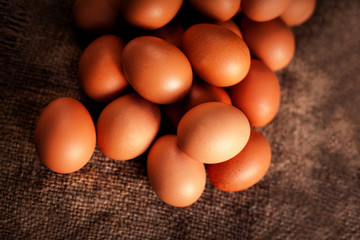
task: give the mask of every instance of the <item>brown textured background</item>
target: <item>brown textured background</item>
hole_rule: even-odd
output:
[[[37,119],[43,109],[50,101],[63,96],[73,97],[83,102],[95,118],[103,106],[88,99],[80,90],[77,80],[77,63],[86,44],[74,27],[71,12],[73,0],[1,0],[0,5],[0,56],[1,66],[0,123],[1,129],[0,148],[0,239],[236,239],[360,239],[360,58],[359,30],[360,0],[319,0],[315,14],[307,23],[294,29],[297,47],[295,58],[288,67],[277,74],[282,88],[282,101],[279,113],[272,123],[261,130],[271,143],[273,155],[270,170],[260,183],[246,191],[235,193],[227,193],[216,190],[208,181],[202,197],[192,206],[185,208],[175,208],[162,203],[152,191],[147,179],[145,157],[125,162],[117,162],[107,158],[97,149],[89,163],[78,172],[68,175],[57,174],[47,169],[39,160],[35,152],[33,134]]]

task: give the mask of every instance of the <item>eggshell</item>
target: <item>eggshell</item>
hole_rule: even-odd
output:
[[[217,163],[225,161],[237,155],[243,148],[249,139],[250,131],[250,125],[245,115],[240,110],[233,106],[228,104],[217,102],[208,102],[199,105],[189,110],[182,118],[179,123],[177,131],[179,145],[183,151],[191,157],[203,163]]]
[[[205,83],[197,81],[198,82],[194,82],[192,87],[190,91],[185,100],[187,104],[187,106],[186,110],[188,110],[202,103],[209,102],[221,102],[232,105],[231,104],[231,100],[229,94],[222,88],[218,87]]]
[[[149,152],[147,160],[147,170],[150,183],[153,189],[162,201],[170,205],[177,207],[185,207],[191,205],[200,198],[204,190],[206,182],[206,172],[204,164],[191,158],[181,151],[177,143],[177,139],[175,135],[165,135],[156,140]]]
[[[124,45],[124,43],[122,39],[114,35],[105,35],[98,38],[88,45],[88,46],[83,53],[80,60],[78,73],[81,87],[88,96],[93,99],[100,102],[105,102],[113,99],[121,94],[129,85],[125,78],[121,64],[122,52]]]
[[[291,0],[290,4],[284,12],[280,16],[283,21],[289,26],[296,26],[301,24],[307,21],[312,15],[315,9],[316,5],[316,0]]]
[[[76,0],[73,7],[73,15],[75,23],[79,29],[87,33],[94,34],[102,34],[111,32],[115,30],[119,23],[118,14],[119,9],[109,2],[111,1],[99,0]]]
[[[219,190],[232,192],[246,189],[252,186],[258,182],[264,177],[270,166],[271,160],[271,149],[269,144],[265,137],[259,132],[253,129],[251,131],[250,138],[244,149],[237,155],[233,158],[227,161],[221,163],[209,165],[207,167],[208,176],[212,184]]]
[[[161,28],[156,30],[155,32],[155,36],[159,37],[174,45],[179,48],[181,47],[182,36],[185,30],[183,26],[179,23],[173,21]]]
[[[220,21],[226,21],[231,19],[238,11],[240,7],[241,0],[214,0],[208,1],[210,0],[189,0],[189,1],[198,11],[207,16],[213,19]]]
[[[152,102],[162,104],[168,104],[176,102],[183,98],[191,88],[192,80],[192,68],[186,56],[175,46],[160,38],[151,36],[143,36],[131,40],[125,47],[123,51],[123,61],[122,59],[123,68],[126,78],[135,91],[143,97]]]
[[[243,81],[232,87],[229,90],[230,95],[234,106],[238,107],[247,117],[252,127],[261,127],[267,125],[275,116],[278,111],[280,103],[280,86],[277,77],[273,71],[261,61],[253,59],[251,62],[250,71]]]
[[[290,4],[291,0],[243,0],[242,3],[242,10],[246,16],[250,19],[254,21],[261,22],[269,21],[276,18],[280,16]]]
[[[95,127],[92,119],[88,111],[81,103],[74,99],[70,98],[60,98],[51,102],[43,111],[39,118],[36,126],[34,139],[37,152],[40,159],[49,169],[58,173],[71,173],[76,171],[83,167],[90,159],[95,149],[96,139]]]
[[[250,53],[248,47],[242,39],[232,31],[224,27],[214,24],[203,23],[194,25],[186,30],[183,36],[182,48],[189,60],[195,73],[203,80],[215,86],[224,87],[234,85],[242,80],[246,75],[250,66]]]
[[[294,36],[290,28],[279,18],[266,22],[258,23],[260,22],[254,22],[246,18],[245,17],[241,23],[242,31],[243,36],[251,51],[255,56],[259,58],[274,71],[280,70],[288,65],[292,59],[294,55],[295,49],[295,41]]]
[[[107,156],[116,160],[128,160],[139,156],[147,150],[155,138],[159,130],[161,118],[159,106],[146,100],[135,94],[127,94],[116,99],[104,108],[99,117],[97,124],[97,139],[100,150]]]
[[[122,0],[121,11],[123,17],[131,24],[137,27],[147,29],[157,29],[164,26],[172,20],[180,9],[180,8],[184,0],[170,0],[172,1],[164,0]]]
[[[180,120],[185,113],[192,108],[202,103],[209,102],[221,102],[231,104],[231,100],[229,94],[222,88],[218,87],[202,82],[198,81],[194,81],[192,86],[189,92],[184,99],[179,102],[172,104],[164,106],[164,111],[174,127],[178,127],[177,126]]]
[[[240,29],[237,25],[233,20],[230,20],[222,22],[220,21],[215,23],[218,25],[220,25],[230,30],[240,37],[242,38],[241,30]]]

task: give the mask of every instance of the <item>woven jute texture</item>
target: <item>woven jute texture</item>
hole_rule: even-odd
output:
[[[146,167],[146,154],[136,159],[124,162],[115,161],[106,157],[96,148],[93,156],[87,166],[72,174],[57,174],[47,169],[37,157],[34,144],[34,130],[38,118],[45,106],[55,99],[61,97],[72,97],[83,103],[96,120],[104,105],[96,103],[84,95],[79,87],[77,73],[78,61],[89,40],[76,30],[72,17],[73,0],[0,0],[0,70],[1,74],[0,115],[0,239],[269,239],[360,239],[360,33],[360,0],[326,0],[318,1],[316,12],[310,20],[303,25],[292,29],[296,38],[296,54],[289,66],[277,73],[281,87],[281,106],[277,116],[268,126],[259,129],[267,138],[272,148],[272,162],[268,173],[258,184],[245,191],[233,193],[222,192],[214,188],[208,180],[205,191],[196,203],[187,208],[176,208],[163,203],[153,192],[147,178]]]

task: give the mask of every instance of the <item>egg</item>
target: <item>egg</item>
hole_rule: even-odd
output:
[[[200,12],[206,16],[219,21],[226,21],[231,19],[238,11],[240,7],[241,0],[210,0],[212,1],[206,0],[189,0],[190,3]]]
[[[170,0],[172,1],[164,0],[130,0],[132,1],[125,0],[121,0],[121,13],[125,20],[134,26],[145,29],[157,29],[164,26],[172,20],[178,12],[184,0]]]
[[[250,66],[250,52],[245,42],[240,37],[230,30],[224,27],[214,24],[203,23],[194,25],[187,29],[183,35],[182,48],[188,58],[195,73],[203,80],[215,86],[224,87],[234,85],[242,80],[246,75]]]
[[[74,99],[65,97],[63,98],[59,98],[53,101],[44,109],[39,118],[35,130],[34,137],[36,149],[40,160],[51,170],[58,173],[71,173],[77,171],[88,163],[94,151],[96,143],[96,136],[94,123],[87,109],[78,101]]]
[[[96,125],[98,146],[104,155],[115,160],[129,160],[137,157],[142,154],[148,149],[155,138],[160,128],[161,116],[159,106],[144,99],[137,95],[138,94],[130,93],[122,96],[116,99],[104,108],[99,117]]]
[[[174,127],[178,127],[177,126],[180,120],[185,113],[192,108],[202,103],[209,102],[221,102],[231,104],[231,100],[229,94],[222,88],[218,87],[202,82],[198,81],[194,81],[192,86],[189,92],[185,98],[179,102],[172,104],[164,106],[164,111],[166,115],[171,122]]]
[[[160,104],[168,104],[176,102],[182,99],[191,88],[193,75],[191,66],[185,55],[175,46],[160,38],[152,36],[141,36],[130,41],[125,47],[123,51],[123,57],[122,61],[123,69],[126,78],[135,91],[144,98],[152,102]]]
[[[254,21],[261,22],[269,21],[276,18],[280,16],[290,4],[291,0],[243,0],[242,3],[242,10],[245,15],[250,19]]]
[[[119,25],[119,20],[118,16],[119,9],[113,5],[110,1],[100,0],[76,0],[73,7],[73,15],[75,23],[79,29],[87,33],[94,34],[102,34],[111,32],[115,30]]]
[[[232,105],[231,104],[231,100],[229,94],[222,88],[211,85],[203,82],[197,81],[198,82],[194,82],[192,87],[186,99],[185,99],[187,106],[186,110],[188,110],[202,103],[209,102],[221,102]]]
[[[191,157],[201,162],[211,164],[225,161],[237,155],[243,148],[249,139],[250,131],[250,125],[245,115],[240,110],[233,106],[225,103],[217,102],[207,102],[194,107],[187,112],[181,119],[178,126],[177,131],[178,142],[181,149]]]
[[[185,30],[183,26],[179,23],[173,21],[161,28],[156,30],[155,32],[155,36],[159,37],[165,40],[179,48],[181,47],[182,36]]]
[[[242,38],[241,30],[240,29],[237,25],[233,20],[229,20],[227,21],[222,22],[220,21],[215,23],[215,24],[220,25],[230,30],[240,37]]]
[[[260,60],[252,59],[250,69],[248,74],[243,81],[234,86],[230,87],[229,91],[233,105],[239,108],[247,117],[252,127],[262,127],[268,124],[275,116],[278,111],[280,103],[280,86],[277,78],[274,72]]]
[[[80,58],[78,71],[80,84],[81,87],[88,96],[96,101],[102,102],[106,102],[113,99],[121,94],[129,85],[125,78],[121,65],[122,51],[124,47],[124,43],[122,39],[114,35],[104,35],[93,41],[85,50]]]
[[[296,26],[301,24],[307,21],[312,15],[315,9],[316,5],[316,0],[291,0],[291,3],[281,15],[281,19],[289,26]]]
[[[206,172],[204,164],[191,158],[181,151],[177,143],[177,137],[174,135],[166,135],[157,139],[149,151],[147,159],[147,170],[149,181],[154,191],[163,202],[176,207],[185,207],[191,205],[199,199],[204,190],[206,182]]]
[[[233,158],[227,161],[221,163],[208,165],[207,170],[208,176],[212,184],[219,190],[231,192],[244,190],[254,185],[264,177],[270,166],[271,160],[271,150],[270,145],[265,137],[259,132],[253,129],[252,128],[249,140],[244,149],[237,155]]]
[[[295,49],[295,41],[294,36],[290,28],[279,18],[266,22],[261,22],[261,23],[252,21],[246,18],[245,17],[241,23],[242,31],[243,36],[251,51],[254,55],[260,59],[274,71],[280,70],[288,65],[292,59],[294,55]]]

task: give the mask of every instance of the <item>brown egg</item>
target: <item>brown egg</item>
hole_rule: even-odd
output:
[[[242,10],[247,17],[253,21],[262,22],[268,21],[276,18],[280,16],[285,10],[289,5],[292,0],[243,0],[242,3]]]
[[[129,85],[123,73],[121,64],[122,52],[124,45],[124,43],[122,39],[114,35],[106,35],[98,38],[91,43],[85,50],[81,57],[79,64],[79,69],[78,73],[81,87],[88,96],[96,101],[105,102],[113,99],[121,94]]]
[[[206,182],[206,172],[204,164],[191,158],[181,151],[177,143],[177,139],[175,135],[165,135],[156,140],[152,147],[150,149],[147,160],[147,169],[149,181],[154,191],[159,197],[163,201],[168,204],[177,207],[185,207],[191,205],[200,198],[204,190]]]
[[[50,169],[58,173],[69,173],[77,171],[85,165],[90,159],[94,151],[96,143],[96,136],[94,123],[88,111],[81,103],[74,99],[70,98],[59,98],[50,103],[43,111],[37,123],[34,136],[36,149],[40,160]]]
[[[123,51],[123,59],[122,63],[124,72],[127,79],[136,92],[146,99],[152,102],[162,104],[168,104],[176,102],[183,98],[191,88],[192,80],[192,71],[190,63],[186,57],[178,48],[164,40],[153,36],[143,36],[131,40],[125,47]]]
[[[316,0],[291,0],[291,3],[281,15],[281,19],[289,26],[294,26],[299,25],[307,21],[312,15],[315,9],[316,5]]]
[[[129,160],[137,157],[147,150],[155,138],[159,130],[161,118],[159,106],[146,100],[135,94],[128,94],[118,98],[105,107],[99,117],[97,124],[97,139],[100,150],[107,156],[116,160]]]
[[[247,117],[252,127],[262,127],[269,123],[275,116],[279,108],[280,102],[280,88],[278,80],[274,72],[261,61],[252,59],[250,69],[248,74],[244,80],[229,89],[230,95],[234,106],[238,107]]]
[[[131,24],[137,27],[145,29],[157,29],[164,26],[172,20],[180,9],[180,8],[184,0],[170,0],[172,1],[164,0],[122,0],[121,11],[123,17]]]
[[[189,110],[194,107],[201,104],[201,103],[210,102],[221,102],[232,105],[231,104],[231,100],[229,94],[222,88],[218,87],[205,83],[197,81],[198,82],[194,82],[192,87],[186,99],[187,106],[186,110]]]
[[[242,80],[246,75],[250,66],[250,52],[245,42],[234,33],[227,28],[213,24],[204,23],[194,25],[185,31],[183,37],[182,48],[189,60],[192,66],[194,71],[200,78],[209,83],[216,86],[223,87],[234,85]]]
[[[230,30],[240,37],[243,38],[241,32],[239,28],[233,20],[229,20],[224,22],[219,21],[221,22],[217,22],[214,24],[220,25]]]
[[[208,176],[212,184],[219,190],[231,192],[244,190],[254,185],[264,177],[270,166],[271,160],[271,149],[269,144],[265,137],[259,132],[253,129],[252,128],[249,140],[244,149],[240,153],[230,160],[217,164],[208,165],[207,168]]]
[[[111,32],[117,28],[119,21],[118,17],[119,11],[110,1],[100,0],[76,0],[73,7],[73,15],[75,23],[79,29],[85,32],[92,34],[102,34]]]
[[[180,121],[178,126],[177,133],[179,145],[183,151],[191,157],[203,163],[217,163],[225,161],[237,155],[243,148],[249,139],[250,131],[250,125],[245,115],[240,110],[233,106],[228,104],[217,102],[208,102],[199,105],[189,110]]]
[[[282,20],[278,18],[274,20],[267,22],[258,23],[245,18],[241,23],[243,36],[250,49],[253,54],[259,58],[274,71],[280,70],[288,65],[292,59],[294,55],[295,49],[295,41],[294,36],[291,30]]]
[[[155,36],[159,37],[176,46],[176,47],[180,47],[181,45],[182,37],[185,30],[183,26],[180,23],[176,22],[170,22],[170,23],[161,28],[156,30],[155,32]]]
[[[190,3],[200,12],[206,16],[219,21],[226,21],[231,19],[238,11],[240,7],[241,0],[210,0],[212,1],[206,0],[189,0]]]
[[[164,106],[164,110],[166,115],[170,120],[173,126],[176,128],[180,120],[185,113],[192,108],[202,103],[209,102],[221,102],[231,104],[231,100],[229,94],[222,88],[218,87],[205,83],[197,81],[194,81],[192,86],[189,92],[185,98],[179,102],[172,104]]]

